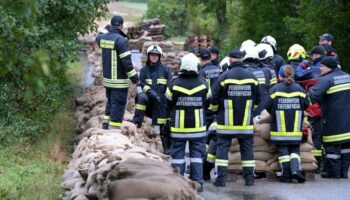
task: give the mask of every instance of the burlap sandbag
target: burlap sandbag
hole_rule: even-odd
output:
[[[301,164],[303,172],[304,171],[312,171],[316,170],[318,166],[316,166],[318,165],[314,162],[310,163],[303,163]]]
[[[308,143],[312,145],[314,145],[313,142],[312,138],[312,134],[311,129],[308,129],[308,134],[307,143]]]
[[[240,148],[239,144],[235,144],[237,145],[231,145],[230,149],[229,150],[229,151],[234,153],[235,152],[240,152]]]
[[[280,170],[280,166],[279,162],[275,161],[277,162],[274,162],[269,165],[268,166],[268,170],[271,171],[279,171]]]
[[[256,160],[267,161],[275,156],[271,153],[265,152],[254,152],[254,159]]]
[[[300,146],[300,151],[303,152],[311,152],[314,148],[314,146],[306,142],[304,144],[303,142]]]
[[[241,161],[241,157],[240,152],[233,152],[235,153],[229,152],[229,163],[240,163]]]
[[[233,138],[231,143],[231,147],[233,145],[237,145],[238,143],[238,139],[237,138]]]
[[[254,161],[256,162],[256,171],[261,172],[263,172],[268,171],[267,162],[265,161],[258,160]]]
[[[278,162],[278,158],[277,155],[273,155],[275,156],[267,161],[267,165],[269,165],[275,162]]]
[[[233,164],[228,166],[228,170],[237,171],[242,171],[242,167],[241,164]]]
[[[254,142],[253,146],[262,146],[267,145],[267,143],[262,137],[258,136],[254,136]]]
[[[259,125],[259,130],[258,135],[264,139],[265,140],[269,140],[270,138],[271,127],[270,124],[266,123],[262,124]]]
[[[306,163],[317,162],[317,161],[314,156],[312,152],[302,152],[300,153],[301,161],[302,163]]]
[[[266,152],[273,153],[277,150],[276,149],[275,145],[271,144],[267,144],[269,145],[258,146],[254,146],[253,149],[254,152]]]

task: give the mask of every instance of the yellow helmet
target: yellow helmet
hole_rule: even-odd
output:
[[[307,56],[305,49],[301,45],[297,44],[292,45],[288,50],[287,55],[288,60],[294,60],[305,59]]]

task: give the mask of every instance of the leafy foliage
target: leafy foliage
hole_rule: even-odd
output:
[[[4,135],[7,133],[13,136],[25,134],[39,135],[51,115],[60,108],[60,100],[64,95],[66,91],[65,87],[67,83],[65,75],[66,65],[67,62],[77,59],[76,51],[79,47],[78,35],[87,33],[96,29],[95,19],[103,17],[107,8],[106,6],[107,0],[90,0],[74,1],[46,0],[22,0],[17,2],[9,1],[0,1],[0,8],[0,59],[0,77],[1,81],[0,86],[1,91],[0,96],[0,127],[2,130],[0,136],[0,141],[4,139]]]

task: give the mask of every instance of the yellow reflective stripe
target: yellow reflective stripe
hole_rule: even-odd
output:
[[[328,94],[332,94],[338,92],[346,90],[350,90],[350,83],[345,83],[347,84],[342,84],[330,87],[327,91],[326,93]]]
[[[128,88],[129,86],[128,82],[127,84],[118,84],[106,83],[105,81],[103,85],[106,87],[113,88]]]
[[[291,153],[290,155],[290,159],[291,159],[295,158],[300,159],[300,155],[299,155],[295,153]]]
[[[167,79],[157,79],[157,84],[167,84]]]
[[[189,90],[189,89],[184,88],[180,86],[176,86],[178,85],[174,86],[173,89],[174,91],[178,91],[188,95],[192,95],[198,92],[207,88],[205,85],[201,85]]]
[[[302,132],[277,132],[271,131],[271,136],[287,137],[291,137],[302,136]]]
[[[207,99],[211,97],[212,95],[211,89],[209,88],[208,87],[207,97],[206,95]]]
[[[121,125],[121,123],[119,122],[111,122],[110,120],[109,125],[117,127],[120,127]]]
[[[215,159],[215,165],[218,166],[228,166],[228,160],[219,159]]]
[[[146,86],[143,87],[143,92],[145,93],[150,89],[152,89],[150,87],[146,85]]]
[[[147,84],[152,85],[152,79],[145,79],[145,81]]]
[[[315,149],[311,151],[315,157],[317,157],[322,156],[322,150],[319,150]]]
[[[232,126],[234,125],[234,115],[233,104],[232,100],[229,100],[227,101],[228,105],[228,110],[229,108],[228,113],[228,118],[229,124],[227,125]]]
[[[217,111],[219,106],[220,105],[216,105],[210,104],[209,109],[215,111]]]
[[[300,131],[298,129],[300,121],[299,123],[299,113],[301,112],[297,111],[296,110],[295,115],[294,127],[293,131],[295,132]]]
[[[199,128],[200,126],[200,116],[199,109],[195,109],[195,128]]]
[[[129,79],[113,79],[103,78],[103,82],[109,83],[112,84],[128,84],[130,82]]]
[[[250,106],[252,102],[250,101],[252,100],[248,100],[247,99],[246,104],[244,115],[243,126],[245,126],[249,124],[250,120],[249,118],[248,120],[250,110]]]
[[[260,106],[256,104],[255,103],[253,108],[256,109]]]
[[[306,94],[301,92],[294,92],[290,93],[280,92],[276,92],[272,94],[271,93],[271,98],[274,99],[276,97],[284,97],[288,98],[295,97],[301,97],[305,98],[306,96]]]
[[[277,78],[272,78],[270,81],[270,85],[277,84]]]
[[[131,53],[132,52],[128,51],[126,52],[125,52],[119,55],[120,58],[123,58],[129,55],[131,55]]]
[[[172,97],[173,95],[169,88],[167,88],[166,91],[165,95],[168,100],[172,100]]]
[[[136,109],[139,110],[144,110],[142,111],[146,110],[146,105],[140,104],[136,104]]]
[[[253,84],[258,85],[258,81],[257,81],[254,79],[245,79],[241,80],[233,79],[227,79],[225,80],[220,83],[222,87],[223,86],[227,84],[239,84],[239,85],[252,83]]]
[[[323,141],[326,142],[334,142],[339,141],[346,140],[350,139],[350,132],[348,133],[338,134],[330,136],[323,136]]]
[[[258,78],[258,83],[261,84],[265,84],[266,83],[266,79],[264,78]]]
[[[210,79],[206,79],[206,81],[208,84],[209,87],[211,84],[210,85],[211,81]]]
[[[181,128],[171,127],[171,132],[185,133],[188,132],[202,132],[206,131],[206,126],[202,126],[204,127],[194,128]]]
[[[282,156],[278,157],[279,162],[282,163],[286,162],[290,162],[290,156],[288,155],[284,156]]]
[[[112,57],[111,60],[112,58],[111,65],[111,71],[112,69],[111,78],[113,79],[117,79],[117,55],[116,50],[112,50],[111,53]]]
[[[242,160],[242,167],[255,167],[255,160]]]
[[[100,42],[100,46],[101,48],[114,49],[115,41],[113,41],[101,39]]]
[[[285,117],[284,111],[279,111],[280,115],[281,123],[281,130],[282,132],[286,132],[286,128]]]
[[[180,110],[180,115],[179,124],[179,128],[182,129],[184,128],[185,118],[185,110]]]
[[[104,115],[104,120],[110,120],[112,118],[110,116]]]
[[[216,159],[216,156],[212,154],[208,153],[207,156],[209,159],[214,160]]]
[[[166,124],[168,119],[169,118],[157,118],[157,123],[160,124]]]
[[[127,72],[128,77],[131,77],[137,74],[134,68],[133,70],[132,70],[129,72]]]
[[[252,130],[254,129],[253,125],[245,126],[240,126],[232,125],[234,126],[220,125],[218,123],[217,127],[218,129],[227,130]]]

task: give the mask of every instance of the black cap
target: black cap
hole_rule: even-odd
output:
[[[244,57],[244,53],[242,52],[238,49],[234,49],[230,52],[229,57],[234,58],[243,58]]]
[[[219,49],[215,46],[211,46],[207,49],[211,51],[209,52],[212,53],[219,55]]]
[[[329,68],[333,68],[331,69],[336,68],[338,67],[338,66],[337,62],[334,57],[330,56],[326,56],[321,60],[321,64],[327,66]]]
[[[205,60],[207,60],[211,58],[211,55],[209,50],[205,49],[200,49],[199,52],[199,57]]]
[[[308,55],[317,54],[325,55],[327,54],[327,50],[321,45],[316,45],[318,46],[314,46],[311,50],[311,51],[308,52]]]
[[[117,15],[115,16],[113,16],[111,20],[111,25],[116,26],[118,26],[123,25],[124,21],[122,17]]]
[[[324,40],[333,41],[333,39],[334,39],[332,35],[328,33],[326,33],[320,36],[319,37],[320,40]]]

